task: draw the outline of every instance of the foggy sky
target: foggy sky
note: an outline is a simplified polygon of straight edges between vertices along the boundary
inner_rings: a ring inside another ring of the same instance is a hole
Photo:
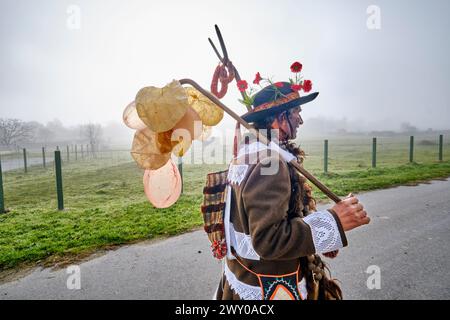
[[[66,125],[91,122],[106,123],[121,120],[123,110],[134,98],[139,89],[145,86],[162,86],[174,79],[189,77],[209,89],[211,76],[218,61],[207,40],[210,36],[216,41],[214,24],[218,24],[222,31],[232,60],[243,78],[251,83],[256,72],[280,82],[291,76],[289,65],[296,60],[302,61],[304,77],[313,81],[313,90],[321,93],[314,102],[304,106],[302,114],[306,122],[311,117],[345,118],[361,129],[398,129],[401,122],[408,122],[422,129],[430,128],[439,129],[449,128],[450,118],[450,46],[448,33],[450,29],[450,1],[331,1],[136,1],[101,0],[81,1],[34,1],[0,0],[0,116],[45,122],[58,118]],[[374,4],[381,8],[381,30],[369,30],[366,25],[368,6]],[[72,3],[81,9],[81,27],[78,31],[67,28],[67,9]],[[240,97],[233,84],[223,102],[242,115],[246,108],[236,100]],[[227,116],[218,128],[233,128],[233,122]]]

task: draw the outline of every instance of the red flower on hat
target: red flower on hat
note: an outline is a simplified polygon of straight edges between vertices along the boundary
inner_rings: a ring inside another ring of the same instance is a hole
[[[291,87],[292,90],[296,91],[300,91],[302,89],[302,85],[298,84],[292,84]]]
[[[311,80],[304,80],[302,86],[302,87],[304,91],[304,92],[308,93],[312,88],[312,84]]]
[[[248,88],[248,84],[245,80],[241,80],[237,82],[237,86],[239,90],[239,91],[243,92]]]
[[[301,72],[302,68],[302,64],[299,62],[294,62],[291,66],[290,68],[293,73],[297,73]]]
[[[255,78],[253,82],[255,84],[259,85],[259,83],[262,79],[259,72],[257,72],[255,76]]]
[[[282,88],[284,86],[283,82],[277,82],[273,84],[275,85],[275,86],[279,88]]]

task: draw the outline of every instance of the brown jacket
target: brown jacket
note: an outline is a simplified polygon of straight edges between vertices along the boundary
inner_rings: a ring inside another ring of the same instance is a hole
[[[229,225],[225,221],[226,239],[233,253],[239,257],[241,262],[252,271],[260,274],[279,275],[295,272],[299,268],[300,258],[311,254],[331,251],[347,245],[346,238],[339,220],[335,215],[328,211],[317,214],[317,218],[305,218],[300,214],[289,218],[288,213],[291,190],[290,175],[285,150],[274,150],[258,152],[252,152],[253,143],[250,147],[248,152],[240,152],[240,156],[234,159],[230,165],[229,172],[230,194],[228,199],[232,201],[226,204],[229,208]],[[221,280],[216,299],[240,299],[238,283],[251,286],[259,286],[258,277],[244,269],[230,254],[226,260],[225,273]]]

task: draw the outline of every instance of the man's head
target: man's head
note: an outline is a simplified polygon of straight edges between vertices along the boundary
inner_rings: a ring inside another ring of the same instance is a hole
[[[297,134],[297,130],[299,126],[303,124],[303,120],[300,114],[301,110],[301,106],[298,106],[261,120],[254,123],[255,128],[260,129],[273,130],[277,130],[278,134],[278,141],[285,141],[295,139]]]
[[[248,122],[253,122],[257,129],[279,129],[278,139],[282,142],[296,138],[297,130],[303,121],[300,115],[302,105],[312,101],[317,97],[318,92],[313,93],[305,96],[300,96],[300,92],[295,90],[294,86],[289,82],[279,82],[268,86],[259,91],[253,98],[253,109],[241,117]]]
[[[303,124],[303,120],[300,114],[301,110],[300,106],[287,110],[278,116],[275,122],[276,122],[279,127],[280,131],[280,138],[279,136],[280,141],[295,139],[297,135],[297,131],[299,126]]]

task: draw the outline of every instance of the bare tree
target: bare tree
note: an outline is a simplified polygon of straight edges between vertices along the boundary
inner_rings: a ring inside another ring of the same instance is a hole
[[[83,138],[87,139],[88,142],[90,146],[90,150],[92,151],[94,155],[98,148],[102,134],[102,128],[100,124],[96,124],[88,123],[90,124],[82,125],[81,128],[81,134]]]
[[[0,118],[0,143],[4,145],[9,148],[14,145],[20,142],[26,141],[32,138],[33,132],[33,126],[30,125],[18,119],[8,119]]]

